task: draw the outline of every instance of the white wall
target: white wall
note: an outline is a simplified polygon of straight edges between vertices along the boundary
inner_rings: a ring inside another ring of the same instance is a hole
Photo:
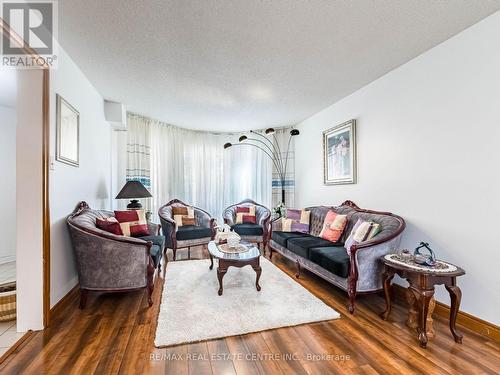
[[[69,233],[66,224],[66,219],[80,201],[85,200],[92,208],[101,209],[109,209],[111,205],[110,187],[111,177],[111,132],[110,125],[104,120],[103,98],[96,90],[62,48],[59,48],[58,63],[58,68],[51,72],[51,156],[55,160],[56,140],[56,93],[60,95],[80,112],[80,167],[75,167],[56,161],[50,175],[51,233],[51,306],[54,305],[76,285],[78,281],[73,250],[71,244]]]
[[[16,236],[17,327],[18,332],[23,332],[29,329],[36,330],[43,329],[43,293],[42,246],[43,242],[42,227],[42,125],[43,118],[42,107],[42,95],[43,73],[38,70],[23,70],[18,72],[17,79],[18,90],[17,95],[16,164],[16,179],[17,193],[16,200],[17,212],[16,221],[18,230]]]
[[[111,196],[114,198],[120,191],[126,183],[126,174],[127,152],[127,130],[112,130],[112,179]],[[112,199],[112,208],[115,210],[125,210],[129,200],[123,199],[118,199],[120,200]]]
[[[467,274],[457,280],[463,292],[461,310],[500,325],[500,296],[498,292],[500,253],[497,242],[500,182],[498,164],[500,157],[500,16],[498,12],[454,37],[299,124],[301,134],[296,140],[297,204],[301,207],[320,204],[338,204],[347,199],[354,200],[360,207],[392,211],[403,216],[407,223],[402,246],[412,249],[422,240],[429,242],[439,258],[455,263],[465,269]],[[358,183],[354,185],[324,186],[322,182],[322,131],[352,118],[358,120]],[[438,287],[437,299],[449,304],[449,299],[443,287]]]
[[[4,183],[2,186],[0,194],[0,206],[5,214],[0,216],[0,238],[2,238],[0,245],[0,264],[6,262],[15,261],[16,248],[16,183],[16,111],[15,107],[8,107],[0,104],[0,169]]]

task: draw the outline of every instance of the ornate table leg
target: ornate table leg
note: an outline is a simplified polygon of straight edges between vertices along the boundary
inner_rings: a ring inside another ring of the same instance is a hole
[[[252,263],[252,267],[256,273],[256,287],[257,291],[260,291],[261,289],[259,282],[262,271],[261,266],[260,268],[259,258],[257,258],[257,260],[253,265]]]
[[[209,269],[212,270],[213,268],[213,257],[209,252],[210,259],[211,265],[210,263]]]
[[[426,318],[427,326],[427,336],[432,339],[435,338],[436,334],[434,329],[433,328],[433,319],[432,317],[436,304],[434,297],[430,299],[428,314]]]
[[[223,278],[227,271],[227,268],[221,268],[221,262],[219,259],[219,266],[217,269],[217,275],[219,283],[219,286],[218,295],[221,296],[223,292]],[[222,267],[224,267],[223,265]]]
[[[406,291],[406,299],[409,307],[408,316],[406,321],[406,325],[411,328],[416,330],[418,326],[418,303],[416,298],[414,294],[410,289],[411,288],[407,288]]]
[[[453,285],[445,285],[445,287],[449,293],[451,301],[450,316],[449,322],[450,330],[454,338],[455,342],[462,343],[463,336],[457,332],[456,327],[456,321],[459,308],[461,300],[461,291],[459,287],[455,283],[455,279],[452,280]]]
[[[413,292],[408,287],[406,290],[406,298],[409,307],[408,316],[406,321],[406,325],[412,329],[416,330],[418,326],[419,313],[418,308],[418,302]],[[435,301],[432,297],[429,304],[429,309],[427,317],[427,331],[426,331],[428,338],[435,338],[435,332],[433,328],[433,321],[432,316],[435,306]]]
[[[387,320],[391,310],[391,301],[390,290],[391,280],[393,279],[395,272],[386,268],[383,275],[383,282],[384,292],[386,304],[386,310],[379,316],[381,316],[383,320]]]
[[[419,343],[422,348],[426,348],[428,340],[427,333],[427,317],[429,309],[430,300],[431,300],[434,294],[434,289],[425,290],[421,290],[411,285],[410,286],[411,290],[415,295],[417,299],[419,312],[418,326],[417,330],[418,334]]]

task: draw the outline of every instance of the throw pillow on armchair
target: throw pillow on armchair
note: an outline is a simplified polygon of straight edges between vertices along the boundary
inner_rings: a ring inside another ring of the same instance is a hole
[[[110,217],[102,219],[100,218],[96,218],[96,227],[107,232],[117,235],[123,235],[123,231],[122,230],[119,222],[113,217]]]
[[[144,210],[128,210],[126,211],[115,211],[115,218],[120,224],[121,229],[124,235],[130,237],[139,237],[146,236],[150,235]]]
[[[182,226],[191,225],[196,225],[195,217],[194,212],[194,208],[190,206],[173,206],[172,209],[172,214],[173,218],[176,223],[177,228]]]
[[[249,206],[237,206],[236,213],[236,224],[256,224],[256,210],[255,205],[251,205]]]

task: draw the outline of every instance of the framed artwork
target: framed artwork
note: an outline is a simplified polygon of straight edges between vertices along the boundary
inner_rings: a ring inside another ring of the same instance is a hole
[[[324,169],[324,185],[349,184],[356,184],[356,120],[353,119],[327,130],[323,132],[323,147]]]
[[[56,120],[56,160],[77,167],[79,166],[79,120],[80,116],[78,111],[59,95],[57,93],[56,98],[56,109],[57,113]]]

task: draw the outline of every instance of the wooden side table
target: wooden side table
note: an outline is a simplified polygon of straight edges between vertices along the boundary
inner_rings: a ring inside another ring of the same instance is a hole
[[[444,285],[450,295],[451,303],[449,324],[451,332],[456,343],[462,343],[462,335],[456,331],[456,320],[461,299],[461,290],[456,284],[456,278],[465,274],[464,270],[458,267],[453,272],[437,272],[430,270],[423,270],[417,269],[393,262],[385,258],[382,259],[385,267],[383,277],[383,282],[386,305],[386,309],[381,315],[382,319],[387,320],[391,310],[391,300],[390,289],[391,281],[396,274],[408,281],[410,290],[414,295],[416,299],[419,312],[418,324],[417,328],[419,343],[422,348],[426,348],[428,340],[427,333],[427,317],[429,309],[429,304],[434,294],[435,289],[435,285]]]

